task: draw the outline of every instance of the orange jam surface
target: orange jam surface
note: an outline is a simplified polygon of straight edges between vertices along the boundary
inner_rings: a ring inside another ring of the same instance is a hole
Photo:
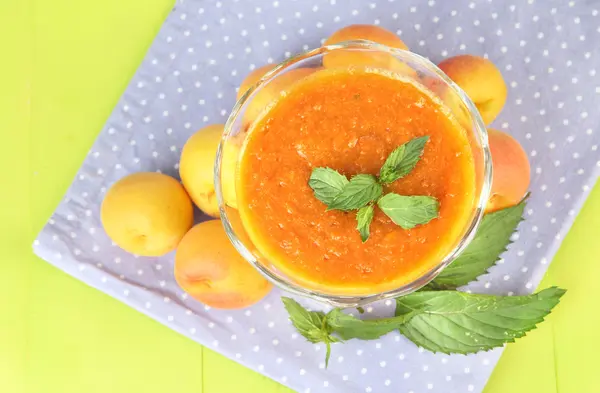
[[[367,294],[390,290],[414,280],[437,265],[456,245],[470,221],[474,209],[475,177],[473,158],[466,133],[448,114],[443,105],[412,83],[364,69],[358,70],[322,70],[298,82],[250,128],[239,163],[237,177],[238,206],[243,223],[253,244],[263,257],[303,286],[338,294]],[[356,228],[356,212],[326,211],[326,206],[315,197],[307,182],[315,167],[330,167],[349,177],[358,174],[377,174],[388,155],[398,146],[423,134],[429,136],[422,158],[410,174],[384,187],[384,193],[393,192],[404,195],[430,195],[440,201],[439,217],[426,224],[407,230],[396,225],[376,206],[369,239],[363,244]]]

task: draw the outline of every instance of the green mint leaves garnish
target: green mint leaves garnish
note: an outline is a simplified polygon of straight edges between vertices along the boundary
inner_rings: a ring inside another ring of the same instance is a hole
[[[336,308],[327,313],[308,311],[291,298],[283,298],[284,303],[289,312],[291,304],[296,312],[290,314],[290,319],[299,332],[310,342],[323,342],[328,346],[327,361],[331,343],[353,339],[372,340],[396,330],[417,345],[433,352],[468,354],[500,347],[523,336],[545,318],[557,304],[566,291],[552,286],[533,295],[523,296],[501,296],[472,294],[453,291],[420,291],[397,298],[396,317],[367,320],[359,319]],[[300,329],[307,321],[315,319],[311,329]]]
[[[429,136],[425,136],[416,138],[396,148],[389,156],[380,170],[379,178],[382,183],[391,183],[408,174],[413,170],[423,153],[425,145],[429,138]]]
[[[462,253],[431,282],[426,287],[430,289],[454,289],[467,284],[483,274],[487,273],[488,269],[493,266],[511,242],[511,236],[519,223],[523,220],[522,216],[526,203],[526,198],[517,205],[487,214],[483,218],[478,228],[474,238]]]
[[[438,216],[439,206],[439,202],[435,198],[427,196],[404,196],[393,193],[389,193],[379,199],[377,203],[380,209],[396,224],[405,229],[411,229],[418,225],[427,223]]]
[[[351,178],[351,179],[344,187],[341,192],[333,199],[332,203],[328,205],[328,210],[337,210],[348,211],[362,208],[369,203],[378,199],[383,194],[383,188],[376,176],[365,174],[360,174]]]
[[[347,178],[331,168],[315,168],[310,177],[308,184],[313,189],[315,197],[325,204],[330,205],[336,196],[340,194],[348,182]]]
[[[308,184],[314,192],[314,196],[326,205],[328,210],[352,211],[358,209],[356,216],[358,230],[362,241],[366,242],[370,234],[370,226],[375,213],[373,203],[377,204],[382,211],[396,224],[405,229],[410,229],[418,225],[425,224],[438,216],[439,203],[435,198],[427,196],[403,196],[391,193],[383,196],[383,185],[391,183],[409,174],[416,166],[422,155],[429,136],[424,136],[410,140],[395,149],[388,157],[380,170],[379,177],[367,174],[359,174],[353,177],[348,181],[346,177],[333,169],[320,167],[313,169]]]

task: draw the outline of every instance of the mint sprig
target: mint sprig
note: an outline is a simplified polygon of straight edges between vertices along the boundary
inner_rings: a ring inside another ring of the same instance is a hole
[[[438,216],[439,203],[435,198],[428,196],[404,196],[391,193],[383,196],[383,185],[391,183],[409,174],[416,166],[422,155],[429,136],[423,136],[411,140],[401,145],[390,154],[381,168],[378,176],[367,174],[357,174],[348,181],[347,177],[331,168],[320,167],[313,169],[308,183],[314,192],[314,196],[326,205],[328,210],[352,211],[359,209],[356,215],[357,221],[357,227],[362,241],[366,242],[370,234],[370,226],[375,213],[373,203],[377,204],[382,211],[395,223],[405,229],[411,229],[418,225],[425,224]]]
[[[294,308],[303,311],[289,314],[294,327],[300,325],[303,319],[319,320],[314,325],[319,332],[307,334],[306,330],[296,329],[310,342],[324,342],[329,347],[330,343],[353,339],[373,340],[396,330],[417,345],[433,352],[468,354],[489,350],[503,345],[523,336],[545,318],[557,304],[566,291],[556,287],[550,287],[535,294],[524,296],[504,296],[472,294],[454,291],[420,291],[397,298],[396,312],[394,317],[365,320],[343,313],[340,308],[335,308],[326,314],[321,312],[305,310],[299,303],[289,298],[282,298],[287,309],[292,303]]]

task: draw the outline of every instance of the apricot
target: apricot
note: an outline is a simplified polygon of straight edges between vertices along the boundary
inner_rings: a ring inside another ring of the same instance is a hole
[[[403,73],[410,73],[415,72],[411,68],[388,53],[382,52],[370,52],[340,49],[324,54],[323,63],[326,68],[345,67],[350,65],[378,67]],[[362,25],[359,24],[347,26],[335,32],[325,41],[324,45],[331,45],[345,41],[358,40],[369,40],[393,48],[408,50],[406,44],[395,34],[383,28],[373,25]]]
[[[485,124],[489,124],[495,119],[502,109],[505,103],[507,96],[507,87],[501,73],[495,65],[490,61],[481,57],[469,55],[460,55],[442,61],[438,66],[445,73],[466,93],[476,106]]]
[[[267,295],[272,288],[271,284],[240,255],[231,243],[225,232],[221,222],[217,219],[198,224],[191,229],[181,241],[175,255],[174,276],[179,286],[193,298],[211,307],[222,309],[235,309],[247,307],[259,301]]]
[[[319,69],[317,68],[297,68],[285,72],[277,76],[267,84],[251,98],[243,117],[244,123],[249,124],[258,118],[265,110],[267,108],[279,98],[283,92],[296,82],[306,77]]]
[[[214,165],[217,151],[223,132],[224,124],[215,124],[206,127],[198,131],[188,139],[182,150],[179,168],[180,176],[185,188],[196,205],[205,213],[213,217],[219,217],[219,209],[214,186]],[[239,147],[226,145],[227,157],[226,164],[222,168],[221,180],[223,184],[223,189],[228,191],[224,194],[225,203],[235,207],[236,203],[235,196],[235,171]]]
[[[258,82],[266,73],[274,68],[274,64],[268,64],[261,67],[255,69],[249,74],[245,78],[240,85],[237,94],[237,100],[239,100],[247,90]]]
[[[121,248],[131,253],[142,256],[160,256],[174,250],[180,241],[193,224],[193,208],[191,200],[182,185],[172,177],[163,174],[152,172],[142,172],[129,175],[121,179],[111,186],[103,200],[101,208],[101,222],[108,236]]]
[[[488,129],[489,144],[492,158],[493,173],[492,188],[489,201],[486,207],[486,213],[491,212],[515,205],[520,202],[525,195],[529,187],[530,181],[530,164],[526,153],[517,140],[507,133],[493,129]]]

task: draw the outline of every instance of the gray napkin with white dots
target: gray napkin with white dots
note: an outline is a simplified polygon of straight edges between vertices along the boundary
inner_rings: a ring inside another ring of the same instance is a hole
[[[172,278],[173,254],[158,258],[136,258],[111,243],[100,225],[99,207],[106,189],[119,178],[136,171],[159,171],[175,176],[182,145],[195,130],[212,123],[223,123],[233,105],[237,86],[249,71],[268,62],[278,62],[295,53],[319,46],[332,32],[348,24],[363,23],[380,25],[398,34],[415,51],[437,62],[448,56],[469,53],[488,57],[501,69],[509,87],[509,100],[493,126],[512,133],[523,145],[532,161],[532,195],[514,243],[491,272],[467,288],[477,293],[524,294],[534,290],[600,172],[600,75],[600,30],[599,1],[526,1],[475,0],[471,1],[363,0],[252,0],[236,1],[182,0],[176,4],[139,69],[106,124],[64,198],[34,244],[34,252],[57,267],[202,344],[300,392],[481,392],[502,350],[467,356],[434,354],[421,350],[395,332],[375,341],[353,341],[334,345],[330,368],[324,369],[325,346],[309,344],[292,329],[280,300],[281,291],[275,290],[259,304],[245,310],[225,311],[210,309],[186,296]],[[393,314],[393,303],[389,300],[367,308],[367,316]]]

